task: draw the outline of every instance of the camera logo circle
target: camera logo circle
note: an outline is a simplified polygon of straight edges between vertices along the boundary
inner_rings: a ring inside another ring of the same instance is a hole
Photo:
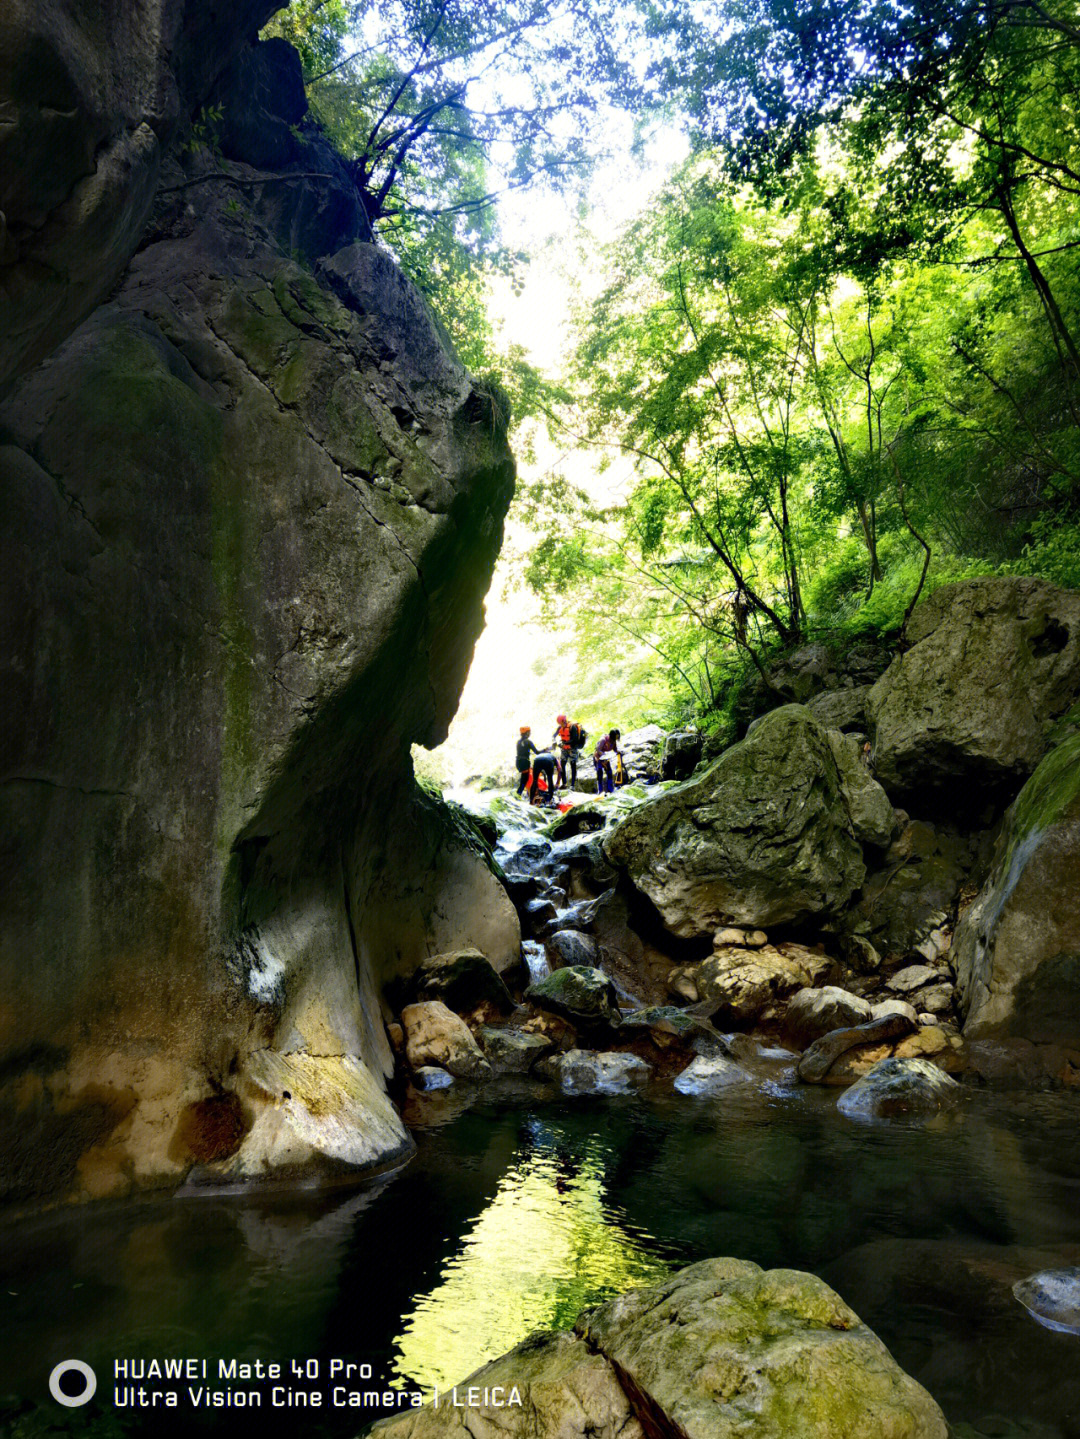
[[[90,1401],[96,1391],[97,1383],[96,1374],[89,1364],[79,1360],[69,1359],[56,1364],[49,1377],[49,1389],[52,1396],[57,1402],[66,1407],[79,1407]],[[81,1376],[84,1381],[84,1387],[81,1393],[73,1395],[64,1392],[61,1386],[61,1380],[69,1373],[75,1373]]]

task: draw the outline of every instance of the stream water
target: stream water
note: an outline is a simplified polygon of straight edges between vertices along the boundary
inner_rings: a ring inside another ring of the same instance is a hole
[[[832,1284],[934,1396],[959,1434],[1065,1439],[1080,1435],[1080,1338],[1041,1328],[1011,1296],[1012,1282],[1035,1270],[1080,1262],[1080,1095],[968,1093],[957,1113],[926,1123],[853,1124],[836,1112],[834,1091],[809,1088],[698,1101],[667,1093],[604,1101],[557,1099],[539,1084],[502,1082],[467,1109],[453,1092],[421,1101],[431,1127],[418,1131],[418,1156],[400,1172],[366,1191],[291,1198],[181,1197],[57,1212],[1,1231],[0,1428],[13,1435],[45,1434],[47,1421],[79,1433],[247,1433],[356,1434],[365,1416],[345,1409],[293,1412],[185,1411],[171,1430],[158,1414],[112,1407],[117,1357],[192,1357],[317,1361],[323,1388],[331,1357],[369,1363],[374,1384],[446,1388],[535,1329],[568,1325],[584,1305],[699,1258],[722,1254],[815,1271]],[[99,1373],[99,1393],[84,1409],[61,1411],[47,1396],[47,1373],[58,1359],[87,1360]]]

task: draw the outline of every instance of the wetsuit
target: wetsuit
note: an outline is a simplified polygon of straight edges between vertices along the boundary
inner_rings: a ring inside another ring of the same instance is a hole
[[[517,742],[516,755],[516,766],[519,773],[519,781],[516,793],[521,796],[528,784],[531,765],[530,755],[538,753],[537,749],[528,736],[521,736]]]

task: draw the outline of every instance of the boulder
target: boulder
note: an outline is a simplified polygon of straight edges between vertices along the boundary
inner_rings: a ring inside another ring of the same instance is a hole
[[[446,1070],[437,1066],[425,1065],[415,1070],[411,1077],[414,1086],[423,1091],[438,1091],[452,1086],[455,1078]]]
[[[491,1068],[464,1021],[439,1001],[427,1001],[406,1006],[400,1015],[406,1038],[406,1057],[411,1068],[415,1071],[428,1066],[438,1066],[458,1078],[478,1080],[490,1078]]]
[[[631,782],[648,779],[656,779],[660,777],[661,756],[666,736],[664,730],[658,724],[647,724],[623,735],[620,740],[627,776]]]
[[[492,1361],[458,1383],[457,1392],[462,1402],[456,1406],[444,1392],[435,1403],[381,1420],[369,1432],[380,1439],[496,1439],[602,1439],[645,1439],[629,1398],[608,1361],[592,1351],[582,1339],[567,1332],[533,1334],[508,1353]],[[475,1388],[479,1402],[466,1406],[464,1401]],[[521,1404],[505,1403],[516,1389]]]
[[[732,1087],[752,1083],[752,1076],[732,1060],[719,1054],[697,1056],[674,1080],[674,1089],[683,1094],[695,1096],[719,1093]]]
[[[866,716],[866,706],[871,686],[861,685],[820,693],[806,701],[807,708],[826,728],[846,733],[865,733],[867,727]]]
[[[874,1003],[871,1007],[871,1018],[877,1019],[892,1015],[900,1015],[908,1019],[913,1027],[918,1023],[917,1011],[913,1005],[907,1001],[899,999],[888,999]]]
[[[525,998],[539,1008],[551,1011],[579,1025],[617,1025],[620,1017],[614,985],[604,972],[593,967],[574,965],[558,969],[542,980],[529,986]]]
[[[665,780],[682,780],[688,778],[702,758],[703,744],[702,735],[696,730],[670,732],[664,739],[660,763],[660,777]]]
[[[546,1035],[525,1032],[519,1029],[484,1026],[479,1030],[479,1039],[494,1074],[527,1073],[535,1062],[551,1052],[554,1046],[553,1040]]]
[[[940,978],[940,971],[925,965],[913,965],[904,968],[897,972],[886,982],[889,989],[901,995],[910,994]]]
[[[805,988],[798,991],[789,1002],[783,1019],[782,1034],[785,1042],[797,1049],[804,1049],[823,1035],[837,1029],[848,1028],[867,1022],[873,1017],[869,1002],[837,986],[825,986],[821,988]]]
[[[423,962],[414,973],[408,987],[414,999],[440,999],[447,1007],[460,1013],[486,1002],[507,1013],[513,1009],[514,1003],[503,981],[483,954],[474,947],[431,956]]]
[[[554,1079],[567,1095],[618,1095],[630,1093],[646,1084],[651,1072],[649,1064],[634,1054],[617,1052],[599,1052],[573,1049],[540,1061],[538,1071]]]
[[[871,691],[866,709],[874,732],[874,759],[878,778],[893,798],[961,799],[1016,790],[1048,751],[1054,722],[1080,695],[1080,595],[1035,578],[979,578],[943,586],[916,608],[907,627],[911,649],[895,659]]]
[[[641,1411],[654,1417],[649,1427],[652,1434],[701,1439],[896,1439],[946,1439],[947,1424],[931,1397],[898,1367],[884,1346],[830,1288],[814,1276],[793,1270],[765,1271],[746,1260],[716,1259],[689,1266],[658,1286],[634,1290],[580,1316],[575,1329],[594,1351],[610,1360]]]
[[[830,972],[833,966],[829,958],[795,946],[785,947],[784,951],[771,945],[758,950],[728,948],[718,951],[695,967],[691,976],[693,990],[700,1001],[707,1002],[718,1022],[738,1027],[750,1024],[769,1005],[819,981]]]
[[[708,1021],[676,1006],[663,1005],[649,1007],[623,1014],[621,1022],[621,1029],[624,1037],[629,1038],[634,1030],[643,1031],[660,1043],[674,1041],[688,1043],[696,1038],[717,1039],[716,1031]]]
[[[590,936],[573,929],[561,929],[551,934],[549,941],[550,947],[558,956],[564,966],[579,967],[595,967],[598,953],[596,941]]]
[[[999,837],[987,883],[958,923],[950,956],[955,968],[966,1037],[1010,1036],[1063,1044],[1080,1044],[1080,735],[1070,738],[1047,755],[1008,811]]]
[[[804,1053],[798,1064],[798,1077],[806,1083],[823,1083],[831,1068],[842,1055],[855,1047],[879,1044],[902,1037],[916,1029],[917,1023],[904,1014],[891,1013],[856,1026],[831,1031],[813,1043]]]
[[[842,921],[854,940],[861,937],[883,954],[907,954],[917,951],[930,935],[937,933],[953,912],[961,886],[978,863],[979,841],[920,821],[908,821],[883,853],[870,852],[871,864],[858,901],[849,908]]]
[[[837,1101],[837,1108],[848,1117],[857,1118],[891,1117],[896,1115],[933,1113],[952,1103],[959,1097],[960,1089],[956,1081],[927,1059],[890,1057],[879,1061],[868,1073],[857,1080]]]
[[[825,729],[801,706],[787,706],[766,716],[746,739],[728,750],[703,773],[634,809],[601,838],[605,853],[655,905],[668,929],[682,937],[708,936],[724,925],[764,926],[840,911],[862,882],[866,869],[846,805],[844,785]]]
[[[873,777],[863,757],[859,743],[849,735],[830,729],[827,734],[838,772],[848,813],[854,833],[861,843],[884,849],[889,845],[896,827],[895,811],[886,793]]]
[[[731,946],[740,946],[750,948],[763,948],[768,942],[768,938],[765,932],[761,930],[745,930],[729,926],[725,926],[717,930],[713,936],[713,943],[714,949]]]

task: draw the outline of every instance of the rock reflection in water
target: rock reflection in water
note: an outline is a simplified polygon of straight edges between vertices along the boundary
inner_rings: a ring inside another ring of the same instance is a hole
[[[506,1172],[493,1199],[475,1219],[430,1291],[418,1297],[412,1311],[404,1316],[393,1369],[398,1377],[427,1389],[448,1387],[536,1330],[569,1326],[587,1302],[657,1279],[673,1267],[657,1253],[655,1241],[619,1226],[605,1200],[604,1156],[598,1143],[570,1159],[535,1120],[531,1127],[538,1148],[523,1152]]]

